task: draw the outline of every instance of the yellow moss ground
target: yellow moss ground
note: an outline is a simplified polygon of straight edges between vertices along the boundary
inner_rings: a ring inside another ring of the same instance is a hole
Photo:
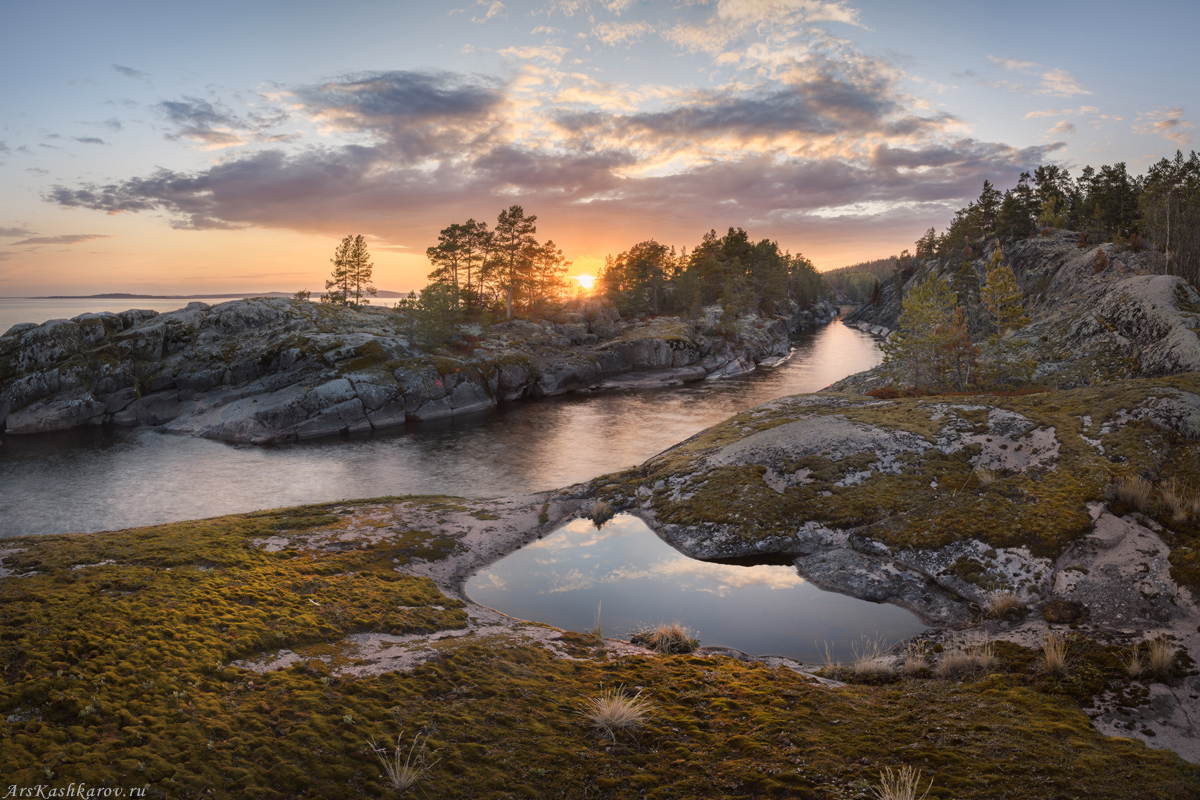
[[[345,635],[370,631],[413,632],[459,628],[466,622],[462,603],[442,595],[430,581],[398,574],[392,567],[449,552],[455,542],[434,533],[408,531],[344,553],[297,549],[267,554],[251,540],[293,531],[343,527],[356,505],[342,503],[107,533],[7,540],[27,551],[5,559],[6,568],[42,574],[0,580],[0,751],[5,785],[148,787],[149,797],[359,798],[393,796],[367,743],[424,730],[440,759],[421,783],[427,797],[867,798],[881,768],[913,765],[934,778],[933,798],[1185,798],[1200,794],[1197,770],[1172,754],[1097,734],[1061,686],[1039,683],[1027,652],[1007,654],[1011,672],[965,685],[925,679],[830,690],[784,668],[689,656],[608,660],[590,635],[563,634],[569,660],[513,636],[465,637],[432,642],[440,657],[410,673],[340,678],[317,656],[336,654]],[[580,715],[586,699],[615,686],[642,687],[654,706],[646,728],[612,742],[600,738]],[[230,661],[283,648],[306,657],[290,668],[263,675],[229,666]],[[457,508],[452,498],[430,498],[435,507]]]

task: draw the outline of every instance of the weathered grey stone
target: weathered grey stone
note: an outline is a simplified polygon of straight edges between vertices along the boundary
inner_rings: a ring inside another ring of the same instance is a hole
[[[85,391],[76,389],[69,393],[37,402],[20,410],[9,413],[5,420],[6,432],[17,434],[39,433],[66,430],[88,424],[99,424],[103,419],[106,407]]]

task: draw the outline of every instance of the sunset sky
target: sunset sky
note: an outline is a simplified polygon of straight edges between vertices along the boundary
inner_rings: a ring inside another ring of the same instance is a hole
[[[1124,161],[1135,175],[1156,159],[1195,146],[1200,15],[1185,2],[1104,3],[762,0],[358,2],[62,2],[0,3],[0,68],[0,296],[105,292],[180,293],[321,289],[336,242],[350,232],[368,236],[379,288],[405,291],[423,286],[429,269],[424,253],[442,227],[471,218],[489,221],[514,202],[538,217],[538,238],[552,238],[575,263],[572,274],[594,272],[605,256],[649,238],[691,249],[707,230],[738,226],[831,268],[898,252],[978,194],[985,177],[1008,189],[1022,170],[1053,161],[1072,169]]]

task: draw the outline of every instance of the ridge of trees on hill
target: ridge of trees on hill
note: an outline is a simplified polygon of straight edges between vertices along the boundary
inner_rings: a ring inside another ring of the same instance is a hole
[[[839,297],[853,303],[863,303],[877,295],[879,282],[889,280],[894,273],[898,257],[894,255],[826,271],[822,275],[831,291]]]
[[[1194,151],[1186,160],[1179,150],[1173,159],[1162,158],[1139,177],[1131,177],[1124,163],[1094,169],[1086,166],[1076,179],[1064,168],[1049,164],[1021,174],[1016,186],[1002,193],[985,179],[980,197],[957,211],[948,228],[940,234],[932,227],[915,242],[915,255],[906,250],[896,259],[892,278],[903,304],[896,331],[884,345],[884,364],[894,382],[920,392],[973,389],[1010,389],[1029,384],[1037,364],[1028,357],[1028,344],[1019,333],[1029,322],[1011,265],[1004,263],[1003,244],[1034,236],[1048,228],[1078,230],[1080,248],[1110,242],[1117,250],[1151,248],[1162,254],[1160,269],[1200,286],[1200,159]],[[922,263],[935,260],[950,268],[951,282],[934,270],[913,287],[907,284]],[[972,262],[994,243],[982,284]],[[982,329],[986,335],[980,342],[972,342],[967,328]],[[969,321],[966,308],[985,312]],[[966,296],[959,298],[950,285],[960,286]],[[871,300],[880,296],[876,285]]]

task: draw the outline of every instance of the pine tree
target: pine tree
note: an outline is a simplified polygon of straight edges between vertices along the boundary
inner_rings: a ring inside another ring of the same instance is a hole
[[[365,295],[375,295],[377,290],[370,282],[372,277],[373,267],[366,245],[365,238],[361,235],[355,235],[352,240],[346,264],[347,276],[347,302],[352,301],[356,308],[363,304],[369,304],[369,300],[365,299]]]
[[[347,235],[340,243],[335,250],[335,255],[330,261],[334,265],[331,276],[325,283],[326,294],[321,298],[321,302],[343,306],[347,305],[349,293],[349,263],[353,246],[353,235]]]
[[[1037,363],[1024,355],[1027,342],[1014,334],[1030,322],[1022,306],[1022,295],[1011,266],[1005,263],[1003,250],[998,247],[987,264],[985,284],[981,292],[981,300],[990,318],[993,329],[981,349],[978,376],[980,384],[993,388],[1010,388],[1027,384],[1032,378]]]
[[[538,244],[535,237],[537,215],[526,216],[521,205],[513,205],[499,214],[493,233],[493,252],[506,298],[506,319],[511,319],[514,295],[520,298],[521,292],[529,277],[533,256]]]
[[[950,366],[948,357],[955,334],[951,324],[956,299],[947,282],[940,275],[932,274],[905,293],[897,330],[883,343],[884,363],[889,367],[894,379],[922,391],[928,391],[945,387]]]
[[[1002,334],[1007,330],[1021,328],[1030,321],[1022,306],[1023,296],[1010,265],[1004,263],[1004,253],[1002,248],[997,247],[986,267],[985,285],[981,291],[981,299],[996,331]]]

